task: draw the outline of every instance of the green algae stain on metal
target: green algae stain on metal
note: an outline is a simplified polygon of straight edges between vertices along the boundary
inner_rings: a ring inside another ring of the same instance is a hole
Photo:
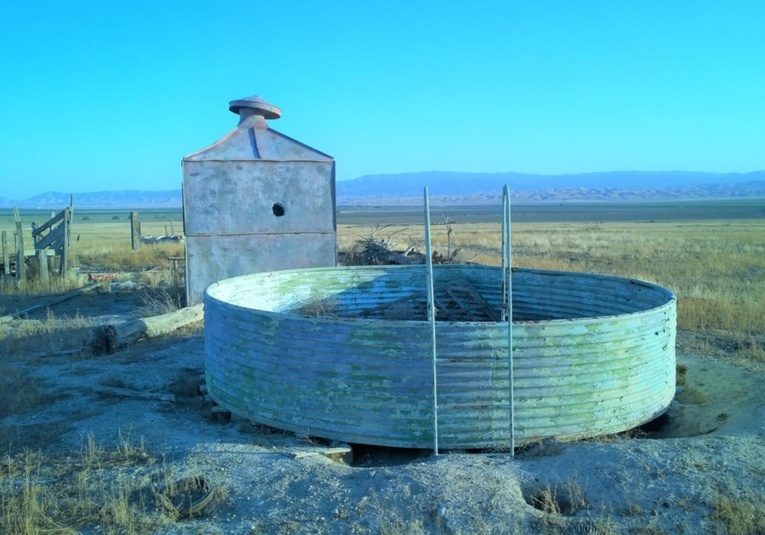
[[[211,287],[206,298],[206,368],[213,398],[234,412],[287,430],[302,431],[307,425],[314,436],[363,443],[403,447],[429,448],[432,440],[432,391],[430,334],[427,322],[406,320],[391,321],[354,317],[365,310],[420,291],[421,266],[366,268],[327,268],[273,272],[237,278],[236,289],[223,281]],[[513,271],[514,333],[515,444],[552,436],[568,439],[618,432],[648,421],[666,409],[674,394],[675,298],[668,290],[646,283],[595,275],[518,269]],[[443,409],[439,417],[443,448],[484,448],[510,443],[508,374],[506,324],[469,321],[437,322],[438,370],[438,396]],[[499,305],[498,269],[482,266],[437,266],[436,282],[465,280],[492,306]],[[301,317],[291,311],[317,296],[334,298],[344,317]],[[215,311],[235,310],[229,315]]]

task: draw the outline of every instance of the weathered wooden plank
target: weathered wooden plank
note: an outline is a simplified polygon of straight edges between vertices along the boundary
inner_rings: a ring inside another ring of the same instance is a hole
[[[70,209],[64,209],[65,216],[61,228],[61,246],[55,248],[60,251],[59,273],[62,278],[67,274],[68,268],[68,248],[70,237],[70,228],[71,224],[70,213]]]
[[[67,242],[67,247],[71,246],[71,232],[72,222],[74,214],[73,199],[73,195],[70,195],[70,205],[68,209],[67,218],[67,234],[66,238]]]
[[[59,241],[64,241],[65,235],[65,230],[64,226],[60,226],[55,229],[52,229],[49,233],[42,237],[36,240],[35,247],[37,249],[44,249],[49,247],[56,248],[55,242]]]
[[[318,447],[302,449],[303,450],[291,451],[290,453],[294,459],[300,459],[322,455],[335,460],[339,460],[348,456],[352,455],[352,450],[350,446],[346,445],[345,446],[335,447],[328,447],[324,448]]]
[[[36,256],[38,265],[39,275],[39,279],[42,283],[46,285],[49,283],[48,262],[48,258],[44,250],[38,250]]]
[[[131,244],[132,250],[139,250],[141,245],[141,239],[139,215],[138,212],[130,212],[131,232]]]
[[[26,258],[30,258],[34,257],[38,254],[38,250],[30,249],[24,250],[24,254]],[[55,252],[51,249],[50,249],[43,250],[47,256],[55,256]]]
[[[152,338],[168,334],[180,328],[203,320],[204,315],[202,304],[184,308],[162,315],[137,319],[117,324],[112,324],[98,327],[94,332],[90,340],[91,351],[96,354],[111,353],[137,342],[145,338]]]
[[[8,248],[7,235],[7,231],[3,230],[0,234],[0,240],[2,245],[3,271],[3,275],[10,274],[10,257]]]
[[[37,237],[44,232],[59,222],[65,220],[66,210],[64,210],[54,215],[47,221],[41,225],[33,228],[32,233],[33,238],[37,241]]]

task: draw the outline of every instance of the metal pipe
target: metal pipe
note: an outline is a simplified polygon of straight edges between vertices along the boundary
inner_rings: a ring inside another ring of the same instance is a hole
[[[506,265],[507,261],[506,254],[506,234],[505,230],[508,223],[506,219],[506,207],[505,190],[503,187],[502,208],[501,233],[501,289],[501,321],[503,322],[507,321],[507,286]]]
[[[507,333],[508,341],[508,377],[510,420],[510,453],[514,458],[515,442],[515,424],[514,411],[515,407],[514,390],[513,350],[512,345],[513,338],[512,333],[512,273],[509,191],[508,185],[504,185],[502,193],[503,202],[501,239],[502,243],[501,257],[502,287],[502,321],[506,321],[508,325]]]
[[[515,444],[515,409],[514,386],[513,347],[513,317],[512,294],[512,258],[510,205],[509,188],[505,184],[503,190],[503,226],[502,233],[503,249],[502,253],[503,275],[503,284],[505,291],[503,298],[505,302],[504,314],[506,314],[508,343],[508,364],[510,408],[510,448],[511,456],[514,456]]]
[[[430,214],[428,188],[424,187],[425,244],[426,248],[426,265],[427,281],[428,303],[428,318],[430,323],[431,335],[432,357],[433,408],[433,448],[435,457],[439,454],[438,435],[438,407],[437,384],[437,357],[436,334],[436,315],[434,289],[430,225]]]

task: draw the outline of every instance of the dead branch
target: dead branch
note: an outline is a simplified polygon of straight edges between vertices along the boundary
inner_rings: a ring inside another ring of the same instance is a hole
[[[35,311],[47,308],[53,305],[78,296],[88,292],[98,287],[98,284],[93,283],[81,288],[51,299],[43,303],[25,308],[16,312],[16,313],[0,317],[0,323],[4,323],[19,318]]]

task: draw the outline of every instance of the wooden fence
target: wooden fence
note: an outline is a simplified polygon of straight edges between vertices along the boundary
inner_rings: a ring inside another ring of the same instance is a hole
[[[25,246],[22,221],[18,209],[14,207],[13,212],[16,229],[14,233],[14,249],[13,260],[10,252],[7,231],[0,232],[0,244],[2,248],[3,276],[12,274],[12,263],[15,264],[15,275],[17,280],[25,280],[27,276],[26,260],[35,256],[39,270],[39,277],[44,282],[48,282],[49,262],[50,257],[58,257],[58,271],[61,277],[65,276],[68,270],[69,250],[71,238],[71,226],[73,210],[73,199],[70,199],[70,206],[54,215],[48,221],[38,226],[32,223],[32,236],[34,244],[34,249],[27,250]]]
[[[33,224],[32,233],[36,255],[39,261],[41,279],[47,278],[47,250],[52,250],[55,256],[59,257],[59,275],[64,276],[68,269],[68,250],[71,238],[71,229],[72,205],[66,208],[38,227]]]

